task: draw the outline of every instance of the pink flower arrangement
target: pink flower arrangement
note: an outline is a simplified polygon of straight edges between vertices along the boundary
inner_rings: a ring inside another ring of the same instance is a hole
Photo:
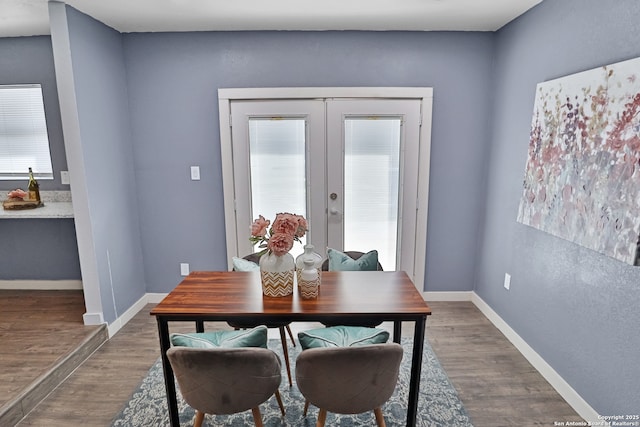
[[[11,191],[8,194],[8,198],[12,200],[22,200],[29,195],[22,189],[16,189]]]
[[[289,213],[278,213],[275,218],[272,225],[270,221],[266,219],[261,215],[251,224],[251,237],[248,239],[254,244],[258,244],[259,248],[263,249],[262,253],[266,252],[273,253],[277,256],[281,256],[290,251],[295,241],[299,242],[309,228],[306,220],[303,216]]]

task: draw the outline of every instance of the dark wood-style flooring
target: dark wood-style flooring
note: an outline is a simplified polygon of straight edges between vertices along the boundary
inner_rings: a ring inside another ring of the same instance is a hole
[[[553,426],[555,421],[578,421],[582,420],[529,363],[481,313],[471,302],[432,302],[433,315],[427,320],[427,336],[476,427],[523,426]],[[17,425],[22,426],[86,426],[107,427],[160,354],[155,319],[149,313],[153,305],[148,305],[96,351]],[[77,344],[78,337],[91,332],[91,327],[82,326],[83,302],[74,295],[68,295],[68,301],[50,312],[51,317],[35,345],[27,348],[21,345],[20,336],[33,333],[35,328],[33,321],[45,308],[54,305],[39,299],[46,297],[38,294],[16,298],[1,292],[2,300],[0,325],[3,347],[0,362],[0,386],[2,402],[9,400],[19,387],[18,378],[34,377],[51,362],[55,348]],[[171,331],[191,331],[191,324],[173,324]],[[227,328],[227,324],[206,324],[207,330]],[[294,324],[294,331],[317,326],[313,324]],[[43,355],[33,358],[29,357],[29,353],[38,353],[35,347],[41,347]],[[412,333],[412,327],[402,327],[405,337]],[[7,308],[15,316],[11,321],[5,316]],[[51,357],[45,357],[50,351]]]

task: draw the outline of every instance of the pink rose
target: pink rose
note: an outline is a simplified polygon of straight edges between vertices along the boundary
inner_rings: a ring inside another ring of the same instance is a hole
[[[270,238],[267,245],[268,249],[273,252],[276,256],[280,256],[284,255],[292,249],[293,245],[293,235],[286,233],[273,233]],[[275,226],[275,220],[274,223]]]
[[[257,237],[263,237],[266,235],[268,228],[270,224],[270,221],[265,219],[261,214],[258,219],[255,220],[251,226],[251,235]]]
[[[304,217],[299,215],[295,215],[297,218],[298,222],[298,226],[296,230],[295,235],[298,239],[299,238],[303,237],[308,229],[308,225],[307,221]]]
[[[296,216],[292,214],[288,213],[278,213],[274,221],[273,226],[273,233],[279,233],[288,234],[294,237],[298,228],[298,220]]]

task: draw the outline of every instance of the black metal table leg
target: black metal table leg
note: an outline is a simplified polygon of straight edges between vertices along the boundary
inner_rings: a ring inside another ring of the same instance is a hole
[[[422,364],[426,323],[426,316],[424,316],[416,320],[414,333],[411,372],[408,400],[407,417],[407,421],[406,425],[409,427],[413,427],[416,425],[417,415],[417,407],[419,400],[420,376]]]
[[[177,403],[176,390],[174,376],[171,366],[166,353],[170,346],[170,341],[168,325],[167,321],[160,316],[157,316],[158,330],[159,334],[164,377],[169,414],[170,425],[173,427],[180,427]]]
[[[402,327],[402,322],[397,320],[395,322],[394,320],[393,333],[393,340],[394,342],[399,344],[401,343]]]
[[[204,332],[204,321],[202,320],[196,320],[195,325],[196,323],[196,332],[200,333]]]

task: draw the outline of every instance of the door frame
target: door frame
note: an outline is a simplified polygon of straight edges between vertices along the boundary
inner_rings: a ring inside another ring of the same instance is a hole
[[[420,140],[416,222],[416,241],[414,257],[414,271],[407,272],[420,292],[424,292],[424,278],[425,270],[430,164],[432,113],[433,88],[419,87],[292,87],[288,88],[218,88],[219,119],[220,125],[220,142],[222,169],[226,241],[228,268],[232,268],[232,257],[241,256],[238,252],[237,232],[239,227],[248,230],[249,224],[237,225],[235,211],[236,200],[233,175],[231,117],[231,105],[232,101],[249,100],[322,99],[338,98],[355,99],[410,99],[419,100],[421,104],[420,131]]]

